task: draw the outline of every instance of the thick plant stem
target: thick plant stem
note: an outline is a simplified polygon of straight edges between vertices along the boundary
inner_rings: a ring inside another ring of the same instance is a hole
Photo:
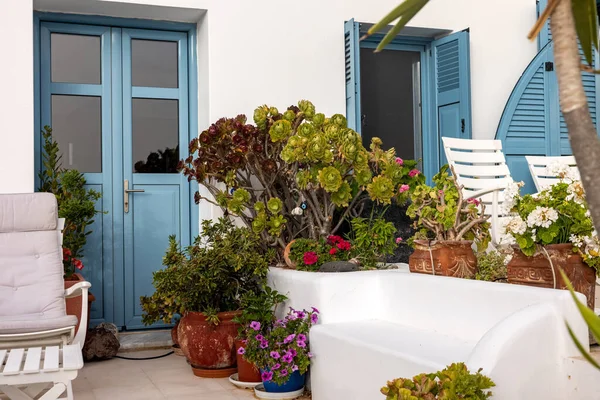
[[[551,16],[551,29],[554,40],[554,49],[560,99],[560,104],[568,130],[572,150],[577,162],[593,221],[597,231],[600,231],[600,142],[590,114],[581,76],[581,64],[571,0],[554,0],[559,2]]]

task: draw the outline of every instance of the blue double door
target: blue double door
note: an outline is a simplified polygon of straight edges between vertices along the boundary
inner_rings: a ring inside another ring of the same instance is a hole
[[[162,258],[166,249],[169,235],[176,235],[184,246],[190,244],[190,185],[176,169],[178,161],[188,156],[188,60],[187,33],[45,22],[40,25],[40,114],[42,126],[50,125],[61,150],[63,167],[76,169],[84,173],[88,186],[103,194],[96,207],[106,213],[96,218],[85,251],[83,275],[92,283],[92,291],[96,299],[92,307],[92,323],[112,322],[125,329],[142,329],[140,296],[153,294],[152,273],[162,267]]]

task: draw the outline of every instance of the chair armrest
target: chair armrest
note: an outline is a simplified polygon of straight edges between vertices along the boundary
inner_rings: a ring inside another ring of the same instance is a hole
[[[488,188],[482,189],[476,192],[475,192],[466,198],[468,201],[468,199],[477,198],[489,193],[498,192],[506,189],[508,187],[505,185],[497,185],[499,186],[495,186]]]
[[[66,289],[64,294],[66,299],[67,298],[71,298],[79,296],[82,294],[87,294],[88,289],[91,287],[91,283],[86,281],[82,281]]]

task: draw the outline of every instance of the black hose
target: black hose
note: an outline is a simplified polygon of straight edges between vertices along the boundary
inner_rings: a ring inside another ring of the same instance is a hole
[[[117,355],[113,357],[116,358],[127,360],[150,360],[162,358],[166,357],[172,354],[174,354],[174,351],[172,351],[168,352],[168,353],[156,356],[148,357],[137,358],[120,356]]]

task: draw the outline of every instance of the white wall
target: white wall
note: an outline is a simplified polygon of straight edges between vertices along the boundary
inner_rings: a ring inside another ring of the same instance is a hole
[[[0,15],[3,19],[0,28],[0,92],[0,193],[24,193],[33,191],[34,181],[34,160],[33,137],[34,124],[33,61],[33,9],[31,0],[22,0],[16,1],[0,0]]]
[[[35,0],[35,9],[42,10],[199,22],[199,116],[201,129],[220,117],[245,113],[251,118],[255,106],[266,103],[283,108],[304,98],[312,100],[320,111],[328,114],[345,112],[343,22],[351,18],[361,22],[375,22],[397,4],[400,0],[306,0],[302,2],[282,0]],[[412,26],[458,30],[471,28],[471,55],[473,132],[474,138],[493,138],[505,103],[520,75],[536,53],[536,44],[527,41],[526,34],[535,21],[535,0],[506,0],[500,3],[493,0],[432,0],[413,21]],[[0,0],[0,13],[4,21],[0,29],[0,46],[3,55],[10,55],[10,62],[0,62],[0,81],[3,91],[0,110],[4,124],[0,132],[0,192],[33,190],[33,126],[32,17],[31,0]]]

